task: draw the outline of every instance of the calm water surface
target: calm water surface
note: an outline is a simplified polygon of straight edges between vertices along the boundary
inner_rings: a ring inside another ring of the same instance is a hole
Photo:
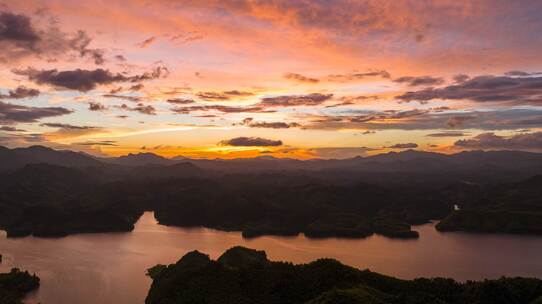
[[[139,220],[134,231],[129,233],[83,234],[54,239],[33,238],[7,239],[4,231],[0,232],[0,253],[4,256],[0,272],[8,271],[12,267],[17,267],[37,273],[42,280],[40,289],[27,299],[26,303],[59,304],[77,303],[82,304],[106,303],[104,304],[143,303],[151,281],[144,274],[146,269],[158,263],[167,264],[175,262],[187,252],[196,249],[209,254],[215,259],[225,250],[235,245],[241,245],[266,251],[270,259],[291,261],[296,263],[307,262],[322,257],[333,257],[349,265],[403,278],[446,276],[460,280],[490,278],[496,278],[503,275],[516,276],[542,277],[542,237],[448,233],[438,233],[431,224],[414,227],[422,236],[417,240],[394,240],[379,236],[356,240],[335,239],[311,240],[304,237],[264,237],[248,240],[243,239],[239,233],[225,232],[202,228],[188,229],[162,226],[157,224],[152,213],[148,212]]]

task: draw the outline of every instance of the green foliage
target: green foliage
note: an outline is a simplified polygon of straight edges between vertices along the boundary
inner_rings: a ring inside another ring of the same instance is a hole
[[[418,232],[412,231],[410,225],[395,219],[385,218],[376,218],[373,223],[373,230],[381,234],[389,237],[404,238],[418,238],[419,236]]]
[[[150,277],[152,279],[156,279],[167,267],[166,265],[158,264],[148,269],[147,270],[146,275]]]
[[[268,261],[267,260],[266,253],[263,251],[258,251],[245,248],[246,247],[237,246],[227,250],[223,255],[221,255],[217,261],[225,267],[236,268],[265,267]]]
[[[213,304],[226,303],[244,303],[281,304],[285,303],[330,304],[459,304],[515,304],[539,301],[542,296],[542,281],[537,279],[505,278],[475,282],[459,283],[451,279],[438,278],[407,281],[381,275],[367,270],[362,271],[346,266],[335,260],[329,259],[321,259],[307,264],[295,265],[288,263],[267,261],[264,252],[240,247],[235,247],[225,252],[217,261],[210,260],[208,256],[198,252],[189,253],[176,263],[162,270],[159,276],[155,277],[146,300],[146,304],[201,303]]]
[[[396,302],[394,297],[383,293],[377,290],[363,286],[359,287],[350,289],[335,289],[326,292],[314,299],[305,303],[310,304],[357,304],[361,303],[366,304],[391,304]]]
[[[533,234],[542,235],[542,176],[538,175],[518,183],[503,184],[490,186],[482,190],[478,197],[474,196],[475,199],[467,200],[465,206],[460,210],[454,211],[442,220],[436,227],[439,231],[468,231],[496,233]]]
[[[486,185],[436,180],[420,184],[406,175],[399,175],[383,183],[358,181],[346,183],[295,173],[220,174],[183,178],[182,172],[187,166],[166,167],[175,174],[146,176],[144,167],[133,169],[92,168],[78,169],[45,164],[33,164],[0,176],[0,226],[7,231],[9,237],[32,235],[45,237],[64,236],[71,233],[94,232],[130,231],[144,210],[152,210],[160,224],[179,226],[203,226],[230,231],[242,231],[243,237],[255,237],[268,234],[293,235],[304,233],[309,237],[366,237],[374,233],[396,238],[417,238],[419,234],[411,229],[411,225],[445,217],[436,227],[442,231],[464,230],[470,231],[542,234],[542,177],[536,176],[520,183]],[[461,210],[449,213],[455,203],[460,204]],[[160,171],[162,167],[154,167],[153,171]]]
[[[44,164],[27,165],[27,166],[6,176],[0,176],[0,226],[6,230],[8,237],[26,236],[32,234],[36,236],[49,237],[64,236],[71,233],[129,231],[133,229],[133,225],[142,213],[142,209],[133,201],[127,201],[130,197],[125,188],[117,184],[113,187],[102,184],[94,177],[76,169]]]
[[[499,232],[504,233],[529,234],[542,234],[542,213],[536,212],[515,212],[505,211],[483,210],[459,210],[452,213],[437,224],[436,228],[440,231],[475,231],[480,232],[495,233]]]

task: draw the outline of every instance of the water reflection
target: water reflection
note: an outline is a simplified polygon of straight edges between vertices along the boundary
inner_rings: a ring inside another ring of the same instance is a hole
[[[297,263],[306,262],[322,257],[332,257],[350,265],[404,278],[443,276],[452,277],[459,280],[489,278],[496,278],[503,275],[542,277],[542,260],[538,257],[542,249],[542,237],[534,237],[503,235],[485,235],[454,233],[443,234],[436,232],[431,224],[416,227],[422,237],[418,240],[394,240],[378,236],[360,240],[333,239],[311,240],[304,237],[264,237],[248,240],[243,239],[239,233],[223,232],[203,228],[185,229],[158,225],[149,211],[138,222],[134,231],[130,233],[84,234],[55,239],[47,239],[28,237],[20,239],[7,239],[4,232],[0,233],[0,252],[5,257],[0,267],[1,273],[15,266],[37,273],[43,279],[40,290],[28,298],[27,303],[58,304],[77,303],[84,304],[143,303],[151,281],[144,274],[147,268],[158,263],[166,264],[174,262],[185,253],[196,249],[210,254],[212,258],[218,257],[225,249],[237,245],[266,250],[271,260],[287,260]]]

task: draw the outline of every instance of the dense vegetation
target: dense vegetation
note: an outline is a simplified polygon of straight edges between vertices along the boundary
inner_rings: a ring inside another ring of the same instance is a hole
[[[0,226],[5,229],[10,237],[32,234],[38,236],[60,236],[77,232],[130,231],[134,223],[144,210],[153,210],[160,224],[183,226],[205,226],[219,229],[242,231],[245,237],[254,237],[265,234],[280,234],[289,235],[303,232],[310,237],[363,237],[376,233],[392,237],[409,238],[418,237],[417,233],[411,230],[410,225],[446,215],[450,207],[418,189],[391,189],[380,186],[363,183],[348,185],[337,185],[314,180],[308,176],[274,173],[253,175],[249,174],[240,174],[201,178],[125,179],[114,181],[100,181],[91,174],[77,169],[43,164],[29,165],[4,177],[4,182],[0,183]]]
[[[538,304],[542,298],[542,281],[537,279],[521,278],[505,278],[475,282],[459,283],[451,279],[438,278],[430,279],[401,280],[366,270],[358,270],[344,265],[333,259],[322,259],[306,264],[298,265],[282,262],[272,262],[267,259],[265,252],[235,246],[227,251],[215,261],[204,254],[196,251],[188,253],[175,264],[167,266],[156,266],[149,273],[154,280],[146,300],[146,304],[180,304],[205,303],[212,304],[275,303],[285,304],[289,303],[332,304],[344,303],[353,304],[421,304],[425,303],[456,304],[472,303],[511,304]]]
[[[538,175],[521,182],[515,183],[495,185],[481,191],[476,195],[472,195],[469,200],[465,200],[465,209],[454,211],[440,222],[436,227],[441,231],[471,231],[493,233],[537,234],[542,235],[542,175]]]
[[[0,273],[0,303],[5,304],[18,304],[22,303],[21,301],[27,293],[36,289],[39,287],[39,278],[34,275],[31,275],[27,272],[14,268],[8,273]]]
[[[292,235],[303,233],[310,237],[365,237],[375,233],[397,238],[415,238],[419,235],[410,226],[436,219],[444,219],[437,227],[442,231],[456,230],[539,234],[542,229],[541,214],[542,178],[531,176],[542,171],[542,154],[518,152],[468,152],[451,155],[411,151],[344,160],[318,160],[304,161],[267,158],[241,160],[170,160],[151,154],[131,155],[114,159],[99,159],[69,151],[57,151],[41,147],[16,149],[0,148],[0,228],[5,229],[10,237],[30,235],[43,236],[63,236],[71,233],[129,231],[144,210],[153,210],[160,224],[182,226],[205,226],[218,229],[242,231],[244,237],[255,237],[267,234]],[[452,211],[455,204],[460,205],[461,211]]]
[[[394,193],[388,189],[375,185],[360,183],[349,185],[335,185],[312,181],[303,176],[296,176],[281,174],[260,174],[228,176],[213,180],[177,180],[161,181],[153,185],[153,203],[156,217],[161,224],[184,226],[204,226],[227,230],[242,230],[244,237],[253,237],[265,234],[291,235],[303,232],[310,237],[327,237],[331,236],[354,237],[364,237],[376,232],[395,237],[417,237],[417,233],[410,230],[410,224],[445,215],[449,207],[434,200],[430,197],[422,197],[415,191],[403,191]],[[414,206],[419,206],[420,212],[413,214]]]
[[[23,168],[0,178],[0,227],[6,230],[9,237],[33,234],[37,236],[63,236],[71,233],[86,232],[96,232],[129,231],[133,229],[133,223],[141,216],[141,211],[134,207],[121,196],[125,193],[114,191],[102,191],[100,182],[91,176],[76,169],[44,164],[27,165]]]

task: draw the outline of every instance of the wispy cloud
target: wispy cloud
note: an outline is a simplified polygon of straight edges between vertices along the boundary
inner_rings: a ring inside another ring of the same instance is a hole
[[[218,145],[235,146],[249,147],[256,146],[267,147],[280,146],[283,144],[281,140],[276,140],[268,139],[257,137],[237,137],[231,139],[220,141]]]

